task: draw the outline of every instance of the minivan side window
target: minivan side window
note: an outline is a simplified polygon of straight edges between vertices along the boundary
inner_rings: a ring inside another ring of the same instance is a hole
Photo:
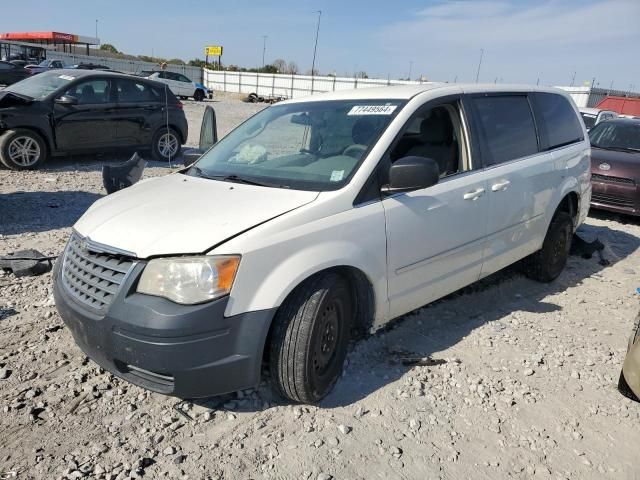
[[[541,132],[546,136],[546,149],[552,149],[557,148],[581,141],[583,140],[583,132],[578,118],[573,108],[567,99],[562,95],[551,93],[540,93],[534,93],[536,112],[536,116]]]
[[[532,112],[526,95],[501,95],[497,96],[481,96],[471,97],[471,101],[476,111],[480,138],[483,145],[483,157],[485,166],[495,165],[514,160],[534,154],[538,152],[537,135]]]

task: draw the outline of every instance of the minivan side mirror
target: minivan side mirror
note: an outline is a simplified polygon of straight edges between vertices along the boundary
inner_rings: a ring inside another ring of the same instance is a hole
[[[55,99],[55,103],[63,105],[77,105],[78,103],[78,98],[75,97],[70,95],[62,95],[62,96]]]
[[[382,192],[386,194],[390,194],[410,191],[427,188],[438,183],[440,175],[438,163],[434,159],[416,156],[408,156],[399,159],[391,165],[389,172],[389,184],[382,187]]]

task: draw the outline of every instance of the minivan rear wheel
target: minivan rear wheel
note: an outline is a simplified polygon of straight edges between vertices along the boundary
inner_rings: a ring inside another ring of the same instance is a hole
[[[39,168],[45,161],[47,157],[47,150],[45,142],[39,134],[29,129],[13,129],[5,132],[0,138],[0,161],[8,168],[14,170],[29,170]]]
[[[174,160],[180,154],[181,148],[181,143],[180,136],[176,130],[170,127],[169,128],[163,127],[154,134],[152,141],[152,151],[153,155],[157,160],[164,161]]]
[[[524,273],[527,277],[540,282],[548,283],[556,279],[565,267],[569,254],[573,229],[573,221],[571,217],[568,213],[559,210],[554,216],[549,227],[541,249],[524,259],[522,263]]]
[[[296,402],[309,403],[316,403],[329,393],[341,375],[348,348],[350,327],[353,315],[351,293],[348,282],[341,276],[335,273],[325,273],[314,276],[298,287],[294,291],[281,306],[276,316],[271,338],[269,363],[272,380],[275,387],[285,397]]]

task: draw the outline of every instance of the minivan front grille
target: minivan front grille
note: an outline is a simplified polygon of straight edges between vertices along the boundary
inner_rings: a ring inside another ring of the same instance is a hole
[[[124,279],[134,262],[133,258],[127,256],[91,251],[82,237],[74,232],[71,237],[65,250],[62,271],[62,282],[72,297],[85,306],[98,312],[104,312],[111,303]]]

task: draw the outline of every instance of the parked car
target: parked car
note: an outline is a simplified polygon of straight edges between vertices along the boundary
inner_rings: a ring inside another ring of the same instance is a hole
[[[595,208],[636,216],[640,215],[640,119],[620,118],[596,125],[589,133],[592,150],[591,166],[593,190],[591,205]]]
[[[26,78],[30,76],[30,73],[24,68],[9,62],[0,61],[0,85],[10,85]]]
[[[205,98],[212,98],[209,91],[201,84],[197,84],[184,75],[177,73],[164,70],[158,71],[145,70],[136,74],[141,77],[148,78],[166,84],[177,97],[184,98],[192,97],[197,101],[201,101]]]
[[[182,104],[163,84],[122,74],[100,71],[66,69],[53,71],[30,77],[3,90],[0,94],[0,161],[11,169],[34,169],[39,167],[51,156],[73,153],[87,153],[122,147],[131,148],[150,148],[157,159],[165,160],[177,157],[187,138],[188,127]]]
[[[375,330],[396,318],[520,260],[527,276],[546,283],[555,279],[565,267],[573,233],[587,215],[591,190],[589,179],[590,147],[577,109],[567,94],[552,88],[433,84],[335,92],[282,102],[264,109],[220,140],[190,167],[178,173],[148,180],[97,201],[77,222],[53,275],[56,307],[81,349],[105,369],[147,389],[187,398],[203,397],[257,386],[264,359],[268,364],[273,386],[284,396],[298,402],[317,402],[330,391],[340,376],[352,333]]]
[[[618,114],[616,112],[607,110],[602,110],[595,108],[580,108],[581,116],[583,120],[588,131],[600,122],[617,118]]]
[[[627,397],[635,401],[640,402],[640,311],[636,317],[633,327],[631,335],[629,339],[627,352],[623,364],[622,370],[619,378],[618,387],[620,392]]]
[[[60,60],[45,60],[36,65],[31,64],[24,67],[33,75],[38,74],[49,70],[53,70],[66,68],[65,64]]]
[[[79,63],[81,64],[76,64],[69,68],[91,70],[111,70],[111,68],[107,66],[99,64],[89,63]]]

